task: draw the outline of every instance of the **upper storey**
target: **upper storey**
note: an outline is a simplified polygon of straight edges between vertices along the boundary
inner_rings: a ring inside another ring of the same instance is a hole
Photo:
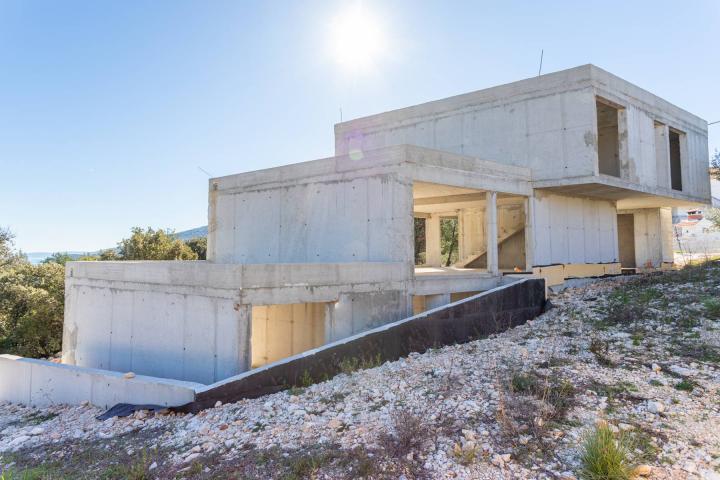
[[[708,165],[707,125],[705,121],[634,85],[592,65],[575,68],[449,98],[341,123],[335,126],[336,154],[345,154],[398,144],[410,144],[451,152],[531,169],[534,187],[561,190],[571,193],[612,199],[631,207],[693,202],[708,203],[710,196]]]

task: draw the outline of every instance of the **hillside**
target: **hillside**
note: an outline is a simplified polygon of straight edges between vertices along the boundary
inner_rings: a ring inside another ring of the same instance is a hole
[[[208,229],[207,225],[175,233],[174,236],[179,239],[185,241],[195,238],[207,237]]]
[[[174,233],[175,237],[183,241],[184,241],[207,236],[207,226],[204,226],[195,228]],[[52,255],[56,252],[30,252],[25,254],[30,262],[34,264],[38,264]],[[75,259],[84,256],[98,255],[102,251],[107,249],[101,249],[94,252],[82,252],[78,251],[62,252],[68,254]],[[115,247],[107,247],[111,249]]]
[[[525,478],[568,479],[580,477],[581,444],[597,422],[606,422],[628,449],[627,460],[654,479],[720,478],[720,263],[716,262],[672,273],[605,280],[550,296],[554,308],[527,324],[489,338],[430,351],[362,370],[349,361],[346,373],[319,384],[213,408],[194,415],[136,413],[134,417],[95,421],[100,411],[92,406],[34,409],[5,404],[0,410],[0,447],[3,462],[17,473],[31,469],[53,478],[362,478],[457,478],[490,479]]]

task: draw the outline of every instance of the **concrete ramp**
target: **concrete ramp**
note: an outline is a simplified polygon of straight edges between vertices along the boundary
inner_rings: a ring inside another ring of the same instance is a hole
[[[526,278],[426,312],[403,320],[385,325],[362,333],[244,373],[196,390],[195,400],[174,410],[194,412],[213,406],[218,400],[227,403],[246,398],[254,398],[288,388],[326,380],[340,373],[343,361],[360,364],[393,361],[414,352],[424,352],[429,349],[478,339],[524,323],[542,313],[545,301],[545,279]]]

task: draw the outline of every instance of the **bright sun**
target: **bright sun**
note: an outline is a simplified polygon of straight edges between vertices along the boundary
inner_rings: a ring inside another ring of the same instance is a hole
[[[384,52],[385,48],[385,41],[380,22],[374,15],[358,3],[336,17],[332,20],[329,43],[335,60],[344,68],[353,71],[359,71],[366,70],[373,66]]]

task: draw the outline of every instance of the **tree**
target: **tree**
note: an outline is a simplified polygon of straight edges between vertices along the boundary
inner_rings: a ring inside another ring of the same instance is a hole
[[[414,218],[414,247],[415,265],[422,265],[426,263],[426,218]]]
[[[710,162],[711,166],[711,171],[710,169],[711,176],[720,181],[720,152],[716,149]]]
[[[705,212],[705,217],[713,223],[715,229],[720,229],[720,209],[718,208],[711,208]]]
[[[0,268],[18,263],[26,260],[25,256],[20,252],[14,250],[14,241],[13,243],[14,236],[9,229],[0,227]]]
[[[117,254],[120,260],[197,260],[198,256],[186,243],[173,237],[171,231],[166,231],[161,229],[155,230],[149,227],[145,230],[139,227],[132,228],[132,234],[129,239],[124,239],[118,243]]]
[[[104,261],[122,260],[115,249],[107,249],[102,251],[101,251],[99,256],[99,260]]]
[[[72,261],[75,259],[67,253],[56,252],[41,262],[45,264],[50,263],[56,263],[64,266],[68,261]]]
[[[457,250],[458,244],[458,234],[457,230],[458,226],[458,221],[457,217],[449,217],[440,219],[441,239],[441,252],[446,268],[458,260],[458,254]]]
[[[190,249],[197,255],[197,260],[206,260],[207,252],[207,237],[198,237],[190,239],[185,242]]]
[[[32,357],[48,357],[58,352],[61,347],[64,304],[64,268],[60,263],[50,262],[33,266],[21,253],[14,250],[12,242],[13,235],[6,228],[0,231],[0,353],[9,353]]]

